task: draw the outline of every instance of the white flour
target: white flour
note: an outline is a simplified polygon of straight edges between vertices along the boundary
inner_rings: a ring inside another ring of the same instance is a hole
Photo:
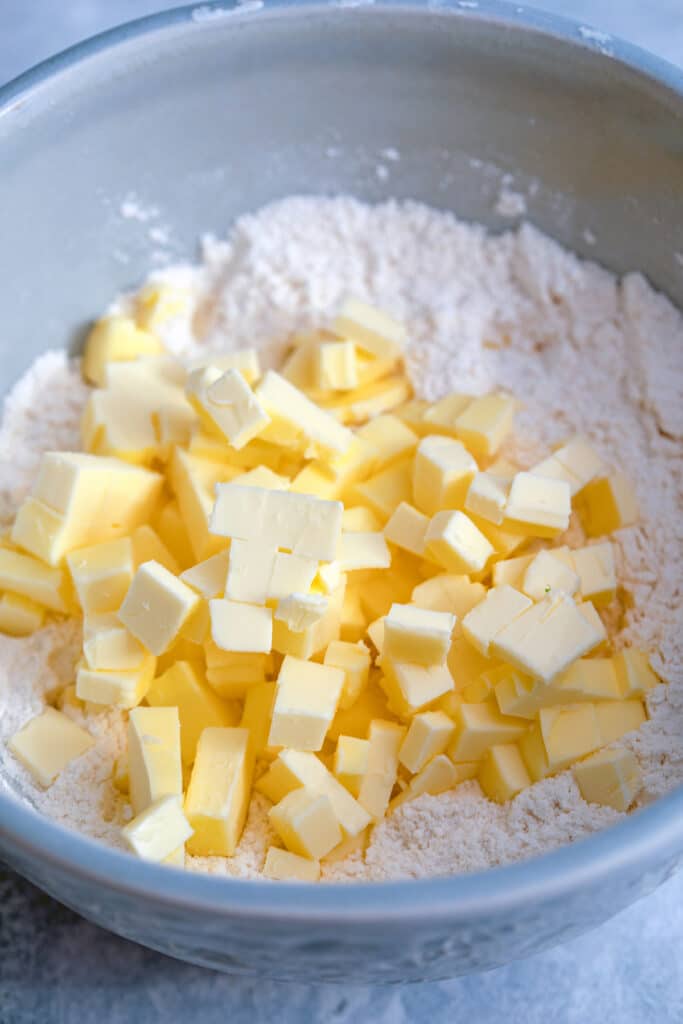
[[[449,390],[509,389],[525,402],[510,451],[525,466],[545,454],[548,444],[578,429],[635,480],[642,505],[641,525],[616,535],[623,591],[608,619],[617,646],[626,640],[654,652],[653,664],[670,685],[656,688],[649,699],[650,721],[626,742],[637,752],[645,778],[644,803],[683,781],[683,645],[679,620],[683,507],[681,480],[683,320],[677,311],[636,273],[620,282],[599,267],[582,262],[528,226],[494,239],[479,228],[411,202],[368,207],[350,199],[300,199],[295,197],[239,221],[228,242],[205,241],[202,266],[170,268],[153,276],[185,285],[193,298],[189,312],[169,326],[164,341],[178,355],[257,344],[275,361],[288,334],[324,322],[347,292],[377,303],[408,323],[411,341],[409,363],[418,393],[432,399]],[[617,820],[621,814],[583,802],[569,772],[531,787],[506,806],[492,805],[472,782],[440,797],[426,796],[404,806],[376,829],[364,858],[358,852],[328,866],[324,877],[366,880],[454,873],[511,861],[566,843]],[[77,421],[86,391],[62,352],[44,355],[8,397],[0,440],[0,516],[7,520],[31,483],[41,450],[78,445]],[[97,747],[70,767],[47,793],[39,792],[0,742],[0,782],[20,791],[43,812],[82,831],[116,844],[125,809],[110,783],[111,766],[123,740],[122,715],[112,712],[87,719]],[[0,741],[10,735],[39,709],[45,695],[69,679],[79,640],[77,624],[53,625],[27,640],[0,639]],[[234,859],[194,859],[190,867],[245,877],[258,875],[268,842],[265,799],[255,797],[239,852]]]

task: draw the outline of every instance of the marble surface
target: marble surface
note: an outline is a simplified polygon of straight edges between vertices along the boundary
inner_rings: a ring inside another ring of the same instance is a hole
[[[192,1018],[204,1024],[227,1021],[236,1024],[277,1021],[395,1024],[407,1022],[498,1024],[501,1018],[514,1024],[586,1024],[598,1020],[605,1024],[679,1024],[683,1017],[683,874],[591,934],[544,954],[483,975],[436,984],[378,989],[356,986],[311,988],[232,979],[174,961],[117,938],[81,919],[0,865],[0,1024],[96,1024],[154,1024]],[[88,35],[125,20],[175,5],[139,0],[0,0],[0,85],[39,60]],[[676,63],[683,64],[683,8],[679,0],[547,0],[537,5],[631,40]]]

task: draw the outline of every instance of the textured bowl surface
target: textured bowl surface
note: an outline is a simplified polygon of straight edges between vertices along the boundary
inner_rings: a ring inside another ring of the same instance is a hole
[[[85,326],[118,290],[138,282],[149,269],[154,245],[147,222],[120,216],[121,203],[132,196],[163,211],[173,256],[190,258],[202,231],[222,232],[238,214],[286,194],[350,192],[366,200],[410,196],[499,230],[511,223],[494,210],[496,193],[508,180],[527,197],[528,218],[559,241],[618,272],[638,268],[681,306],[683,281],[675,249],[683,247],[683,74],[633,48],[596,36],[558,19],[497,3],[251,3],[178,10],[108,33],[46,63],[0,91],[0,269],[4,286],[0,354],[4,388],[47,346],[77,344]],[[440,978],[489,968],[580,933],[650,891],[677,868],[683,849],[683,791],[678,791],[604,833],[536,860],[482,874],[421,882],[313,887],[219,880],[143,864],[49,823],[0,791],[0,852],[11,865],[65,904],[113,931],[175,956],[230,972],[307,980],[393,981]],[[401,152],[388,181],[376,173],[383,149]]]

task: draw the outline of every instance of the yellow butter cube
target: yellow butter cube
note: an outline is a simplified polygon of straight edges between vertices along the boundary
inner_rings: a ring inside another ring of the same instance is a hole
[[[453,437],[457,436],[456,420],[473,401],[473,396],[465,393],[453,392],[424,409],[422,420],[426,428],[425,433],[442,434]]]
[[[658,678],[651,668],[647,654],[639,650],[631,648],[625,648],[616,655],[613,660],[620,696],[624,698],[644,695],[661,681]]]
[[[374,381],[323,403],[324,407],[342,423],[349,425],[364,424],[373,418],[394,410],[408,399],[412,393],[412,385],[405,375],[392,375]]]
[[[592,447],[582,437],[574,437],[556,449],[551,457],[534,467],[531,471],[540,476],[566,480],[570,487],[572,497],[579,493],[586,485],[603,471],[602,460]]]
[[[81,756],[95,744],[90,734],[75,724],[68,716],[48,706],[42,713],[33,718],[8,740],[8,748],[30,773],[35,781],[43,788],[49,787],[70,762]]]
[[[300,750],[320,751],[339,703],[345,680],[344,672],[340,669],[286,656],[279,673],[268,743],[274,746],[285,746]]]
[[[399,751],[399,761],[412,773],[417,773],[434,757],[445,751],[454,733],[454,724],[447,714],[440,710],[419,713],[414,716]]]
[[[122,834],[131,850],[143,859],[155,862],[165,861],[189,839],[192,834],[192,828],[184,814],[179,796],[167,796],[156,801],[142,811],[122,828]]]
[[[446,755],[440,754],[433,758],[412,778],[404,791],[394,798],[391,804],[392,810],[404,803],[425,794],[436,796],[453,788],[466,778],[474,777],[471,773],[471,766],[467,765],[467,770],[462,771],[463,766],[455,765]]]
[[[582,795],[587,802],[613,807],[617,811],[626,812],[633,802],[642,788],[642,777],[638,763],[633,753],[625,748],[614,748],[600,751],[573,766],[573,773]]]
[[[93,669],[86,665],[79,665],[76,675],[76,694],[79,699],[97,704],[112,706],[124,709],[135,708],[145,697],[153,679],[156,666],[156,657],[145,653],[143,660],[137,667],[129,669]]]
[[[412,484],[413,499],[418,508],[432,517],[442,509],[451,509],[462,508],[470,485],[478,470],[477,463],[461,442],[450,438],[437,435],[432,435],[423,438],[418,445],[414,460]]]
[[[0,632],[10,636],[19,637],[29,636],[42,627],[45,617],[45,608],[28,598],[18,594],[4,593],[0,598]]]
[[[130,463],[149,466],[155,458],[161,458],[163,453],[155,427],[152,410],[138,399],[133,391],[124,391],[116,387],[96,391],[91,394],[86,405],[81,422],[81,435],[84,449],[98,455],[111,455]]]
[[[384,534],[387,540],[403,550],[420,557],[424,555],[426,535],[430,519],[407,502],[402,502],[396,507],[384,529]]]
[[[67,612],[69,608],[69,585],[64,573],[61,569],[51,567],[38,559],[7,548],[0,548],[0,588],[57,612]]]
[[[622,696],[613,659],[607,658],[579,658],[562,673],[553,680],[551,688],[559,694],[563,694],[567,701],[618,699]]]
[[[334,759],[334,775],[355,798],[359,797],[363,777],[367,774],[370,748],[370,741],[356,737],[341,735],[338,739]]]
[[[520,738],[518,744],[521,756],[533,782],[537,782],[551,774],[551,771],[540,725],[538,721],[534,721]]]
[[[415,664],[394,662],[384,659],[382,663],[383,674],[380,683],[387,696],[390,709],[401,718],[408,718],[432,704],[454,688],[453,679],[447,666],[439,665],[427,667]]]
[[[302,788],[291,792],[269,811],[269,822],[289,850],[303,857],[318,860],[332,850],[342,839],[342,833],[328,797],[323,794],[310,792],[306,789]]]
[[[448,756],[455,762],[469,762],[481,760],[488,748],[494,745],[515,742],[524,734],[528,727],[524,720],[502,715],[493,701],[488,701],[483,703],[470,704],[464,703],[459,706],[454,716],[455,736],[448,749]]]
[[[537,683],[528,676],[509,666],[505,666],[506,672],[494,685],[494,690],[497,703],[502,714],[529,718],[533,718],[543,704],[543,695],[548,688],[543,684]]]
[[[474,524],[492,545],[496,557],[507,558],[521,547],[528,543],[529,537],[524,534],[497,525],[477,515],[471,513],[469,517]]]
[[[514,478],[511,485],[506,508],[505,526],[532,536],[553,538],[568,528],[571,509],[570,489],[566,481],[540,477],[528,472],[518,472]]]
[[[419,439],[417,433],[404,423],[395,415],[388,413],[375,417],[367,423],[358,429],[357,435],[371,444],[374,450],[374,463],[376,470],[386,468],[396,461],[412,453],[417,446]]]
[[[404,325],[379,308],[352,297],[347,297],[332,325],[333,332],[342,338],[347,338],[355,342],[359,348],[376,357],[393,359],[401,357],[406,338],[406,330]]]
[[[522,583],[522,591],[531,598],[537,601],[542,599],[549,594],[564,593],[572,597],[578,590],[580,585],[580,578],[574,570],[558,558],[552,551],[541,550],[532,559],[525,571]]]
[[[462,632],[461,627],[456,627],[456,631],[447,660],[448,667],[454,682],[455,689],[460,692],[469,684],[478,679],[482,673],[499,663],[480,653],[467,639]]]
[[[120,622],[114,612],[98,615],[89,615],[84,618],[83,629],[83,651],[87,666],[92,669],[131,670],[140,668],[149,657],[143,646]]]
[[[342,580],[342,571],[338,561],[319,563],[312,583],[307,587],[298,587],[290,588],[280,596],[285,596],[294,591],[305,593],[311,586],[313,592],[326,594],[328,595],[334,592],[339,586]]]
[[[240,727],[249,730],[250,740],[256,758],[271,758],[277,755],[279,748],[269,747],[268,740],[276,687],[275,682],[264,682],[251,685],[246,689]]]
[[[454,573],[476,573],[482,571],[493,552],[493,547],[483,534],[467,515],[459,511],[446,511],[439,512],[431,519],[425,538],[426,552],[448,571]]]
[[[638,521],[639,513],[637,498],[631,483],[623,473],[615,473],[610,476],[599,477],[593,480],[585,487],[577,500],[577,508],[586,536],[597,537],[634,524]]]
[[[615,597],[617,584],[613,545],[609,541],[574,550],[571,554],[575,570],[578,575],[580,582],[579,588],[581,596],[584,600],[591,600],[595,605],[604,606],[610,603]]]
[[[512,427],[517,402],[511,397],[500,394],[490,394],[473,399],[457,417],[455,423],[457,437],[476,455],[490,457],[496,454]]]
[[[357,350],[356,355],[359,387],[363,387],[387,377],[396,369],[399,361],[397,358],[389,357],[381,359],[366,352]]]
[[[268,600],[278,600],[292,593],[307,593],[319,569],[317,560],[286,552],[278,551],[275,556],[274,564],[267,595]],[[328,592],[336,589],[339,584],[338,577]]]
[[[272,612],[270,608],[240,603],[223,599],[212,599],[209,603],[211,622],[211,637],[216,645],[225,651],[248,653],[269,653],[272,647],[273,633]]]
[[[213,353],[199,358],[190,362],[187,369],[191,372],[210,366],[216,367],[224,372],[231,369],[239,370],[247,382],[251,385],[257,382],[261,375],[258,352],[252,348],[245,348],[219,354]]]
[[[145,524],[136,528],[131,535],[133,551],[133,559],[135,568],[147,561],[156,561],[177,576],[181,572],[177,559],[162,540],[156,531],[149,525]]]
[[[588,703],[544,708],[539,711],[539,723],[548,761],[550,772],[559,771],[567,767],[575,761],[595,750],[602,745],[599,723],[595,705]]]
[[[224,596],[230,556],[230,551],[222,551],[205,560],[198,563],[180,574],[180,579],[199,593],[207,600]]]
[[[267,852],[263,868],[264,877],[280,881],[307,882],[319,882],[321,871],[319,861],[309,859],[286,850],[270,846]]]
[[[343,392],[351,390],[359,386],[355,343],[347,340],[326,342],[316,347],[314,354],[313,366],[315,386],[323,390],[339,391]]]
[[[207,727],[202,732],[197,746],[195,760],[185,800],[185,813],[194,831],[187,848],[194,856],[233,856],[242,834],[247,813],[253,777],[254,757],[248,730],[241,728]]]
[[[353,439],[352,433],[325,410],[314,403],[301,391],[273,370],[268,370],[257,387],[255,393],[256,397],[270,417],[271,422],[260,435],[265,439],[280,443],[299,451],[307,458],[324,457],[345,452]]]
[[[161,540],[174,557],[180,568],[186,568],[192,566],[196,560],[194,556],[190,539],[177,502],[173,500],[163,506],[156,523],[156,528]]]
[[[462,619],[478,604],[483,600],[486,594],[486,588],[480,583],[471,581],[467,575],[440,574],[417,585],[412,592],[411,603],[436,611],[444,611],[453,613],[458,619]]]
[[[408,662],[424,666],[443,665],[447,657],[456,620],[455,616],[449,613],[424,609],[414,605],[393,604],[384,622],[383,658],[387,658],[395,662]]]
[[[377,450],[374,444],[356,433],[345,452],[325,459],[309,463],[310,468],[324,475],[327,482],[324,486],[329,486],[332,481],[333,497],[337,497],[357,481],[365,479],[375,470],[377,463]]]
[[[529,554],[501,560],[494,562],[492,569],[492,583],[494,587],[506,584],[518,590],[522,589],[525,574],[528,567],[536,556],[533,554]]]
[[[119,609],[131,584],[135,566],[132,539],[125,537],[84,548],[76,549],[68,554],[66,559],[81,607],[86,615],[107,613]]]
[[[270,422],[270,417],[238,369],[229,369],[224,372],[216,367],[210,366],[191,373],[187,385],[187,394],[190,401],[202,417],[205,424],[220,434],[226,442],[238,451],[254,438],[263,432]]]
[[[371,660],[369,650],[361,643],[352,643],[341,641],[334,641],[328,645],[324,658],[324,665],[341,670],[344,674],[344,681],[339,703],[339,707],[343,709],[353,705],[367,684]]]
[[[277,551],[275,547],[252,540],[234,539],[231,544],[227,577],[225,584],[225,597],[231,601],[242,602],[260,605],[265,604],[269,594]]]
[[[158,282],[151,282],[140,289],[135,298],[136,323],[144,329],[152,331],[182,313],[187,309],[190,297],[188,292],[183,288]]]
[[[371,720],[381,718],[390,719],[392,715],[388,708],[386,695],[374,681],[370,681],[350,708],[338,710],[328,732],[328,738],[332,740],[338,739],[340,735],[350,735],[362,738],[366,738]]]
[[[405,727],[383,720],[375,720],[371,722],[368,734],[368,755],[367,770],[361,782],[358,799],[360,804],[374,821],[379,821],[386,812],[397,777],[398,767],[398,754],[406,732]]]
[[[177,707],[179,716],[181,753],[183,763],[189,765],[193,763],[199,738],[204,729],[208,727],[232,726],[236,724],[236,717],[233,708],[220,698],[204,680],[196,666],[186,661],[177,661],[174,665],[153,681],[146,695],[147,703],[153,707]]]
[[[502,803],[510,800],[522,790],[531,785],[531,778],[517,746],[513,743],[493,745],[485,754],[477,775],[479,783],[485,795],[495,802]]]
[[[122,316],[114,315],[99,320],[91,330],[86,341],[82,363],[82,373],[87,382],[102,388],[105,382],[107,364],[113,361],[122,361],[133,360],[143,355],[154,355],[164,351],[161,342],[154,334],[137,326],[133,320]]]
[[[199,598],[193,590],[157,562],[147,562],[138,568],[124,601],[119,611],[119,619],[139,641],[154,655],[163,654],[175,639],[182,627],[198,604]]]
[[[367,506],[385,523],[402,501],[410,501],[412,497],[412,458],[403,458],[363,482],[355,484],[351,491],[349,498]]]
[[[216,484],[226,482],[238,475],[240,470],[223,464],[191,456],[176,446],[170,460],[168,473],[171,486],[176,497],[182,522],[191,545],[193,556],[190,562],[205,559],[225,548],[225,542],[221,537],[213,535],[209,527],[215,502],[214,491]],[[158,526],[163,539],[161,520]],[[171,550],[175,551],[172,543],[167,542]]]
[[[346,532],[375,532],[381,529],[381,522],[377,515],[369,508],[362,506],[344,508],[342,519],[342,529]]]
[[[601,741],[597,746],[609,744],[619,739],[626,734],[636,730],[648,719],[642,701],[638,699],[628,699],[620,701],[600,701],[594,704]]]
[[[313,463],[307,463],[297,474],[292,481],[289,489],[294,493],[310,495],[326,500],[334,500],[339,496],[340,488],[339,484],[329,473],[324,466]]]
[[[501,631],[531,606],[531,600],[523,594],[506,584],[491,588],[484,599],[469,612],[462,621],[462,628],[465,638],[482,654],[488,657],[490,644]]]
[[[486,520],[496,525],[502,524],[504,517],[510,486],[510,482],[497,476],[490,472],[482,472],[475,475],[470,484],[464,503],[464,508],[466,512],[477,515]]]
[[[384,536],[382,532],[342,532],[338,558],[339,567],[342,572],[387,569],[391,564],[391,555]]]
[[[180,727],[177,707],[137,707],[130,711],[128,725],[128,754],[131,804],[136,815],[164,796],[182,797],[182,776],[180,746]]]

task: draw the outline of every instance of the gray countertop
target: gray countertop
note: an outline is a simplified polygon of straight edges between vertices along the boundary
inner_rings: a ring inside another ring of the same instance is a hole
[[[407,1022],[497,1024],[502,1019],[513,1024],[584,1024],[598,1020],[603,1024],[680,1024],[683,1017],[683,874],[594,932],[542,955],[482,975],[435,984],[380,989],[357,986],[311,988],[234,979],[171,960],[116,937],[82,920],[0,865],[0,1024],[49,1023],[55,1022],[149,1024],[187,1019],[207,1024],[226,1021],[236,1024],[277,1021],[395,1024]],[[84,37],[128,19],[177,5],[143,0],[0,0],[0,85],[30,65]],[[529,5],[543,7],[619,35],[683,65],[683,0],[547,0]]]

